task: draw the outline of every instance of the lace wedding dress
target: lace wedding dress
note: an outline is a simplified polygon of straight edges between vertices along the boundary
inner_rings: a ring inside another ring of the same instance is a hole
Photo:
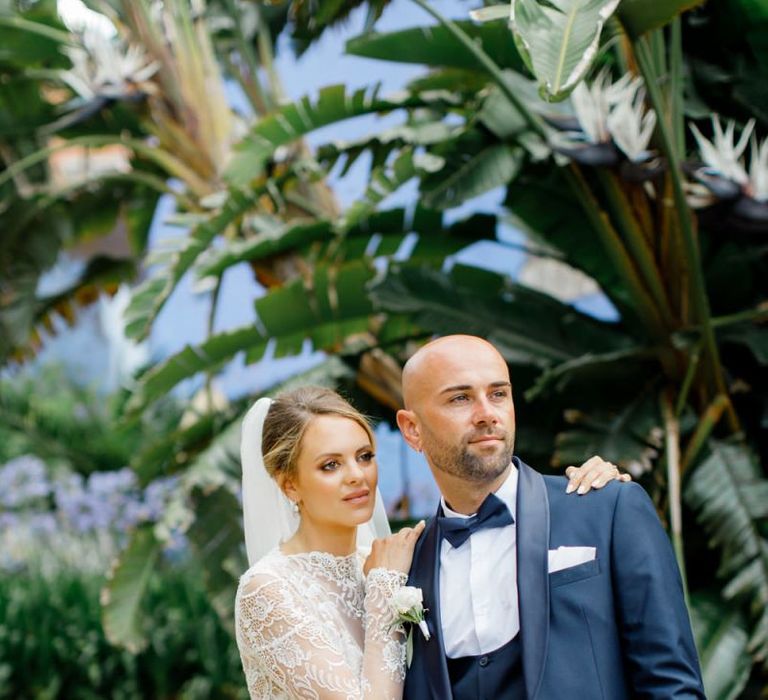
[[[366,578],[362,573],[363,556],[361,552],[344,557],[319,552],[285,555],[276,547],[249,569],[241,578],[236,599],[236,635],[251,699],[306,698],[328,700],[400,700],[405,674],[405,636],[401,625],[394,625],[395,614],[391,606],[392,597],[406,583],[407,575],[379,568],[371,570]]]

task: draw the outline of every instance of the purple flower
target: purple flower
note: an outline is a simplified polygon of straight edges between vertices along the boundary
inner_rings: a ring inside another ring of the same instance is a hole
[[[51,488],[47,478],[46,467],[42,461],[32,456],[22,456],[8,462],[0,468],[0,505],[9,508],[18,508],[47,497],[50,493]]]

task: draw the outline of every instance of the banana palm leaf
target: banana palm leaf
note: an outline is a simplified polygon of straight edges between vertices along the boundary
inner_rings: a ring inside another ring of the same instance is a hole
[[[505,203],[512,213],[514,222],[534,240],[542,243],[560,253],[562,261],[592,277],[599,285],[604,294],[623,312],[633,309],[626,282],[612,263],[591,223],[585,214],[582,204],[576,200],[559,169],[551,168],[541,165],[528,165],[508,187]]]
[[[655,0],[651,1],[645,0],[622,0],[617,14],[623,26],[632,37],[637,37],[649,31],[664,26],[681,13],[702,4],[705,0]]]
[[[748,681],[751,670],[751,660],[747,649],[748,643],[747,620],[739,606],[723,601],[719,594],[703,592],[691,595],[690,606],[691,620],[702,670],[705,689],[709,700],[735,700],[739,698]]]
[[[431,106],[438,108],[450,107],[451,99],[449,94],[406,94],[401,96],[379,97],[379,87],[364,88],[348,94],[345,85],[334,85],[322,89],[314,102],[307,96],[295,103],[287,105],[258,122],[235,148],[235,154],[226,172],[227,180],[237,186],[246,186],[261,174],[265,166],[278,147],[293,143],[310,132],[327,125],[361,115],[409,108]]]
[[[195,267],[198,278],[221,276],[228,268],[243,262],[253,262],[291,251],[299,251],[316,260],[332,259],[337,262],[363,257],[373,258],[394,255],[408,236],[417,235],[418,239],[412,252],[413,256],[448,256],[477,241],[496,238],[497,218],[492,216],[477,215],[447,226],[441,213],[418,206],[411,216],[402,208],[375,212],[340,235],[334,222],[327,220],[317,220],[277,226],[246,240],[226,241],[221,248],[208,250]]]
[[[445,164],[442,159],[428,153],[416,153],[409,147],[400,152],[391,165],[384,165],[374,169],[371,174],[370,183],[363,194],[344,214],[338,224],[340,231],[344,231],[357,224],[371,215],[382,201],[409,181],[418,176],[424,174],[437,172]]]
[[[558,434],[552,464],[556,466],[565,466],[579,463],[587,455],[598,455],[619,465],[624,469],[636,475],[650,470],[662,446],[662,422],[659,412],[656,392],[646,390],[614,412],[599,409],[594,412],[581,408],[566,411],[566,419],[573,427]],[[631,368],[626,375],[631,377]],[[612,386],[622,386],[615,382]],[[624,396],[629,392],[621,391]]]
[[[611,328],[546,295],[513,282],[507,277],[473,267],[456,264],[449,274],[420,264],[398,265],[390,265],[386,273],[371,286],[370,295],[378,309],[400,315],[408,315],[428,333],[468,333],[483,336],[498,347],[508,361],[543,368],[582,355],[590,348],[614,349],[623,339],[618,339]],[[538,321],[534,326],[530,321],[533,317]]]
[[[503,144],[491,144],[467,158],[462,158],[459,167],[445,167],[422,181],[423,203],[428,207],[445,208],[457,206],[470,199],[500,186],[504,186],[514,179],[521,167],[524,156],[522,149]]]
[[[768,668],[768,608],[765,603],[768,599],[768,542],[758,523],[768,517],[768,483],[754,454],[744,445],[711,441],[709,454],[691,476],[684,491],[684,498],[709,536],[711,545],[721,550],[721,564],[718,574],[727,580],[723,593],[725,599],[745,602],[751,610],[749,650]]]
[[[134,531],[129,545],[112,567],[101,593],[102,621],[106,636],[113,645],[124,647],[135,654],[141,651],[147,643],[145,619],[141,614],[141,602],[146,593],[150,578],[161,552],[161,545],[155,537],[150,526],[143,526]]]
[[[605,23],[613,14],[620,0],[551,0],[545,3],[538,0],[512,0],[510,11],[510,23],[517,46],[524,61],[539,83],[540,93],[544,99],[551,101],[563,100],[584,77],[596,59],[602,30]]]
[[[352,39],[346,43],[346,53],[367,58],[418,64],[427,66],[477,70],[482,68],[474,55],[443,26],[428,26],[386,33],[368,33]],[[500,67],[518,71],[523,69],[522,60],[513,43],[509,41],[509,31],[505,22],[496,22],[480,25],[467,21],[458,21],[457,25],[462,29],[490,55]]]
[[[230,191],[223,206],[217,214],[195,227],[186,238],[182,239],[178,248],[165,257],[160,264],[156,265],[149,277],[137,287],[125,315],[127,336],[137,340],[145,339],[150,332],[152,324],[182,277],[208,247],[213,239],[257,204],[267,189],[265,185],[245,193],[234,189]]]
[[[204,371],[213,371],[240,352],[245,352],[246,362],[255,362],[263,356],[272,340],[276,357],[299,353],[308,338],[316,349],[339,351],[348,335],[369,332],[372,328],[373,308],[365,293],[366,286],[376,272],[370,261],[360,260],[339,265],[319,266],[307,280],[296,279],[282,287],[276,288],[255,302],[257,320],[253,325],[215,335],[197,347],[189,346],[151,369],[138,381],[136,389],[127,406],[128,414],[136,414],[150,403],[160,398],[182,380]]]

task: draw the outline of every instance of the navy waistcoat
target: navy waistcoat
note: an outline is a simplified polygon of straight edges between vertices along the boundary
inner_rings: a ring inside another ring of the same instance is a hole
[[[448,672],[454,700],[525,700],[526,695],[522,669],[522,648],[519,634],[501,647],[487,654],[447,659]]]

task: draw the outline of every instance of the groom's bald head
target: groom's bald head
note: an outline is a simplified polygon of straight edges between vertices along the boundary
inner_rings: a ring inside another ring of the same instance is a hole
[[[428,343],[419,349],[405,364],[402,375],[402,385],[404,404],[407,409],[415,408],[425,397],[440,390],[442,384],[454,377],[479,365],[496,370],[500,381],[504,380],[509,381],[508,369],[505,360],[492,344],[480,337],[467,335],[451,335],[439,338]]]

